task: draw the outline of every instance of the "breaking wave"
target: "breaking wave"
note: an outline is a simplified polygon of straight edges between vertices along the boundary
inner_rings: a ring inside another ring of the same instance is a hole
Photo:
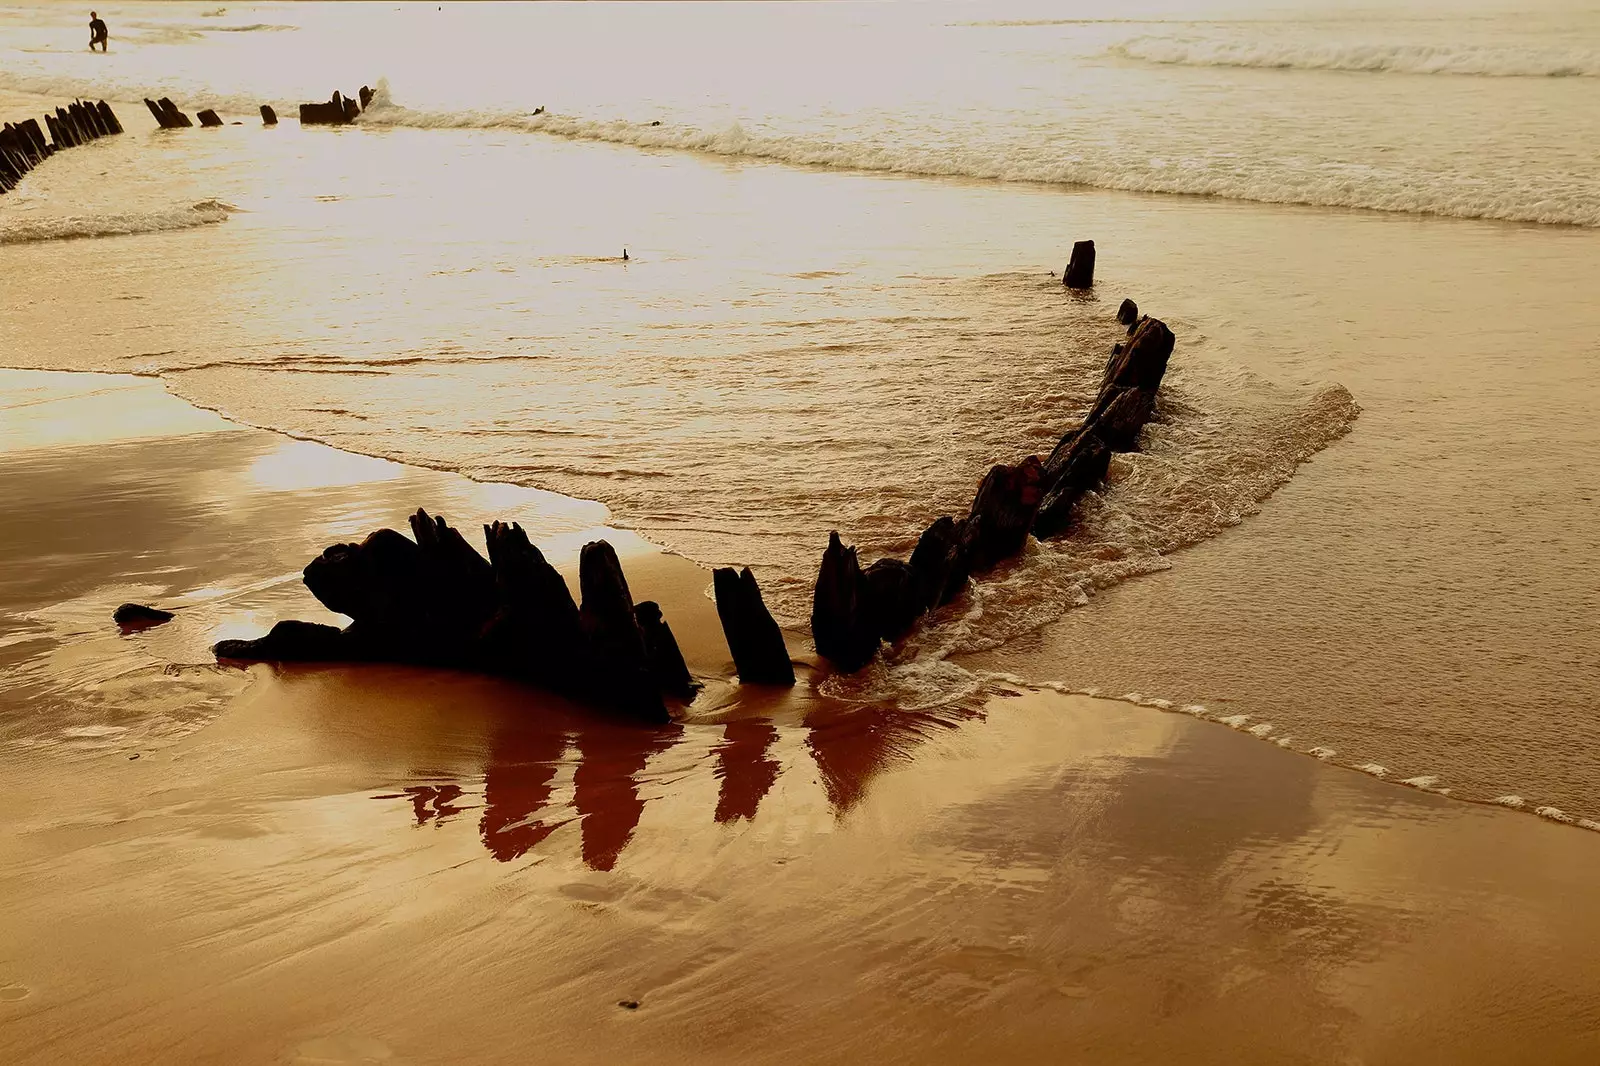
[[[224,221],[237,209],[215,200],[205,200],[193,204],[146,212],[81,216],[46,216],[9,219],[0,214],[0,245],[9,245],[75,239],[133,235],[187,229]]]
[[[1460,45],[1374,44],[1253,41],[1140,36],[1112,46],[1109,53],[1120,58],[1167,65],[1217,67],[1499,77],[1600,77],[1600,53],[1584,48],[1558,49]]]
[[[371,108],[359,118],[359,124],[430,129],[512,129],[569,139],[782,162],[788,164],[933,177],[958,177],[1007,182],[1074,185],[1134,192],[1201,196],[1235,200],[1592,227],[1600,226],[1600,201],[1578,184],[1507,174],[1503,185],[1453,179],[1447,174],[1372,170],[1358,174],[1346,166],[1280,171],[1270,159],[1257,166],[1242,166],[1237,158],[1158,159],[1137,146],[1098,145],[1086,152],[1081,145],[1033,139],[1022,145],[1000,140],[965,145],[901,143],[872,135],[841,142],[814,136],[750,132],[737,122],[716,131],[684,125],[544,113],[484,110],[426,111],[396,105],[382,80]]]

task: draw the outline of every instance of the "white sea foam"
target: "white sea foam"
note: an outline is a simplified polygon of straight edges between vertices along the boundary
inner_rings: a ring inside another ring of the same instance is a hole
[[[857,139],[831,139],[811,134],[747,131],[738,121],[720,129],[549,112],[493,110],[427,111],[397,105],[384,80],[360,124],[423,128],[513,129],[572,139],[775,161],[798,165],[928,176],[1084,186],[1136,192],[1179,194],[1243,200],[1600,227],[1600,203],[1587,188],[1569,183],[1546,185],[1512,174],[1495,183],[1440,181],[1437,174],[1386,173],[1376,168],[1326,167],[1280,172],[1269,166],[1246,166],[1236,157],[1169,160],[1144,149],[1070,143],[1054,150],[1030,131],[1024,144],[1002,136],[957,145],[890,139],[868,129]]]
[[[1139,36],[1111,46],[1111,56],[1168,65],[1296,70],[1327,70],[1352,72],[1504,77],[1600,77],[1600,53],[1585,48],[1511,47],[1472,45],[1429,45],[1382,42],[1341,43],[1321,41]]]
[[[85,238],[135,235],[186,229],[225,221],[236,209],[215,199],[153,211],[120,214],[116,213],[83,216],[73,215],[24,215],[11,218],[0,212],[0,245],[8,245]]]

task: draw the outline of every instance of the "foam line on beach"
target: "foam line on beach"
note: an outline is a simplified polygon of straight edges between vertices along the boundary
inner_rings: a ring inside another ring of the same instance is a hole
[[[147,212],[52,216],[48,215],[0,218],[0,246],[62,240],[134,235],[187,229],[225,221],[237,209],[215,200],[204,201]]]
[[[1509,794],[1487,797],[1459,796],[1452,788],[1441,785],[1441,777],[1431,774],[1420,774],[1404,778],[1396,777],[1390,767],[1374,762],[1340,762],[1334,749],[1318,745],[1302,746],[1288,736],[1273,736],[1271,726],[1261,722],[1251,726],[1251,714],[1218,712],[1200,704],[1186,703],[1136,692],[1111,694],[1096,686],[1076,686],[1060,681],[1034,679],[1007,672],[983,671],[973,675],[979,683],[974,689],[992,692],[1003,687],[1050,691],[1059,694],[1109,700],[1205,720],[1274,744],[1289,750],[1400,786],[1478,805],[1497,806],[1534,815],[1546,820],[1590,831],[1600,831],[1600,821],[1572,815],[1554,806],[1533,804],[1520,795]]]

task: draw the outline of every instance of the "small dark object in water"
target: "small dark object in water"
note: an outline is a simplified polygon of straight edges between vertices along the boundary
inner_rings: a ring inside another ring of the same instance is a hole
[[[125,603],[117,608],[113,614],[113,621],[126,629],[143,629],[163,624],[174,617],[173,613],[139,604]]]
[[[199,121],[202,128],[213,128],[223,126],[223,122],[214,110],[206,109],[197,113],[196,117]]]
[[[636,1000],[623,999],[618,1001],[618,1006],[627,1010],[637,1010],[641,1004]]]
[[[656,121],[652,121],[650,125],[653,127],[658,127],[662,125],[661,121],[657,120]]]
[[[747,568],[737,572],[731,568],[717,568],[713,573],[715,595],[718,614],[741,683],[750,683],[792,686],[796,682],[793,668],[781,630],[765,605],[753,573]]]
[[[1063,285],[1068,288],[1083,289],[1092,287],[1095,262],[1095,246],[1092,240],[1075,242],[1068,265],[1063,274]]]
[[[278,122],[278,118],[274,108],[268,104],[264,104],[260,106],[260,112],[264,125],[269,126],[275,126]]]
[[[370,87],[363,85],[359,91],[358,96],[361,110],[366,110],[375,95],[374,91]]]
[[[1117,321],[1123,325],[1132,326],[1138,321],[1139,315],[1137,304],[1131,299],[1125,299],[1120,304],[1117,314]]]
[[[532,112],[532,116],[539,116],[544,114],[546,109],[542,104]]]
[[[627,249],[625,247],[621,258],[623,262],[627,262],[631,260]]]

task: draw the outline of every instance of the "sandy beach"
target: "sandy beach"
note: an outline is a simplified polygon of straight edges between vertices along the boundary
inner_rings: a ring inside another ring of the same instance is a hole
[[[110,36],[90,51],[87,8],[0,0],[0,839],[0,1066],[422,1066],[551,1063],[1557,1066],[1600,1063],[1600,521],[1600,157],[1600,9],[1563,0],[1128,0],[582,4],[131,1],[98,13]]]
[[[8,432],[0,467],[11,494],[4,607],[6,744],[0,894],[8,934],[0,960],[0,1057],[8,1062],[479,1063],[656,1061],[1582,1063],[1600,1054],[1593,1004],[1600,929],[1586,898],[1600,871],[1600,836],[1519,814],[1420,792],[1281,750],[1218,724],[1124,703],[1021,689],[924,713],[839,703],[818,695],[804,637],[791,635],[802,684],[782,699],[741,698],[733,686],[702,569],[604,527],[603,508],[355,456],[226,423],[137,378],[9,372]],[[515,515],[569,567],[581,542],[603,533],[618,541],[638,595],[659,597],[693,668],[713,689],[702,710],[667,730],[640,729],[513,683],[442,671],[370,666],[229,669],[209,664],[208,642],[314,610],[294,567],[329,540],[400,518],[422,500],[462,523]],[[130,595],[182,609],[169,625],[123,637],[108,617]],[[75,705],[103,726],[78,729],[62,709]]]

